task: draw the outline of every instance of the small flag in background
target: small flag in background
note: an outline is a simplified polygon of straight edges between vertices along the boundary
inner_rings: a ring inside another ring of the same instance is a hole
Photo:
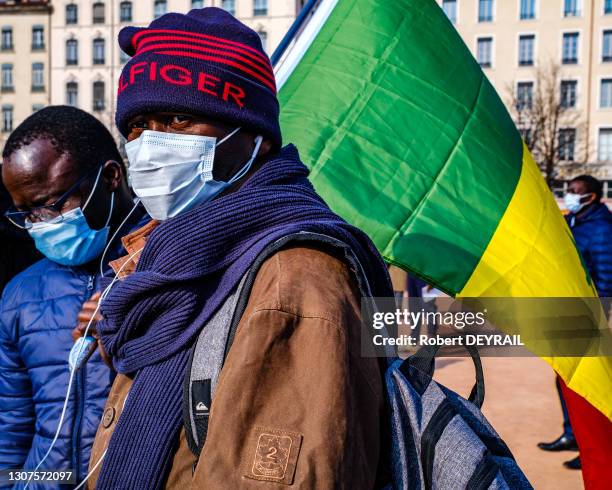
[[[307,24],[276,65],[284,140],[295,143],[311,172],[311,181],[330,206],[348,221],[366,231],[389,262],[409,270],[452,295],[468,297],[595,297],[596,293],[556,203],[503,104],[463,41],[434,0],[322,0]],[[612,420],[612,361],[610,357],[546,358],[570,387]]]

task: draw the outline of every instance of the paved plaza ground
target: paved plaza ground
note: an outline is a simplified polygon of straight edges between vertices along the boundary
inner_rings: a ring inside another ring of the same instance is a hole
[[[515,457],[536,490],[574,490],[583,488],[580,472],[565,469],[561,463],[574,457],[576,452],[548,453],[537,448],[537,443],[541,441],[549,442],[561,434],[561,412],[554,383],[554,374],[548,365],[539,358],[483,358],[486,392],[483,412],[509,446]],[[468,358],[438,358],[435,378],[447,386],[467,397],[474,382],[474,371],[472,360]]]

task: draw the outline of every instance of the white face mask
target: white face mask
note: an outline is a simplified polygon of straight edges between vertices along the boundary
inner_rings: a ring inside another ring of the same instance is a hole
[[[568,192],[564,197],[564,203],[566,208],[569,212],[574,214],[580,211],[587,203],[581,203],[581,199],[591,195],[589,194],[580,195]]]
[[[256,157],[263,139],[260,135],[255,139],[255,148],[248,162],[228,182],[214,181],[212,173],[216,147],[238,132],[239,127],[217,143],[216,137],[170,133],[146,130],[135,140],[126,144],[125,148],[130,165],[128,170],[129,180],[135,193],[139,197],[150,216],[157,220],[165,220],[176,216],[214,198],[247,173]]]

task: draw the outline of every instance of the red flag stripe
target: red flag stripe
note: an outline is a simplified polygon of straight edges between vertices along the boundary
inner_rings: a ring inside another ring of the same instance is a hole
[[[235,67],[260,81],[269,88],[276,94],[276,89],[275,84],[270,82],[270,81],[259,74],[239,63],[219,57],[199,54],[188,51],[165,50],[163,51],[156,51],[157,54],[161,54],[194,58],[216,62]]]
[[[132,39],[132,44],[135,50],[136,49],[138,40],[144,35],[153,34],[179,34],[202,39],[207,39],[242,48],[249,51],[258,57],[263,61],[269,63],[269,60],[262,53],[248,45],[238,42],[225,39],[210,35],[181,30],[159,29],[146,29],[135,34]]]
[[[266,71],[259,65],[241,56],[234,53],[217,50],[204,47],[181,43],[159,43],[157,44],[153,44],[144,48],[139,48],[137,54],[153,50],[158,51],[161,49],[171,49],[192,50],[220,55],[235,59],[251,67],[256,70],[274,84],[275,81],[274,76],[271,71]]]
[[[262,67],[272,72],[271,63],[267,60],[263,60],[260,58],[255,56],[250,52],[244,49],[225,45],[221,43],[195,38],[191,36],[181,35],[177,36],[165,35],[159,36],[151,36],[144,39],[138,43],[136,53],[140,52],[143,47],[150,44],[150,43],[164,41],[173,41],[188,42],[199,45],[211,46],[229,51],[233,51],[242,55],[248,56],[252,60],[257,63]]]

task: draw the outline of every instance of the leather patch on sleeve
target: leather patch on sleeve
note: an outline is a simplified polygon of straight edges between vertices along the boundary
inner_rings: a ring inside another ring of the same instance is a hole
[[[254,427],[249,436],[247,459],[244,470],[244,476],[255,480],[275,482],[287,485],[292,485],[298,457],[302,441],[302,434],[278,429],[272,429],[261,427]]]

